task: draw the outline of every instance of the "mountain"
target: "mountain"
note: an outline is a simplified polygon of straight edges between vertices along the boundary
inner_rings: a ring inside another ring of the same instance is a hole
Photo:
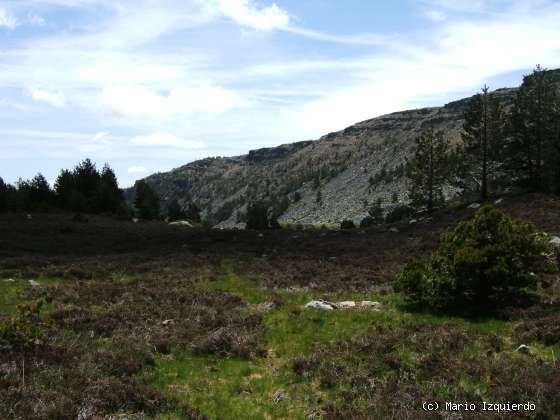
[[[397,112],[364,121],[337,132],[330,133],[314,141],[304,141],[251,151],[246,155],[231,157],[216,157],[199,160],[165,173],[156,173],[144,179],[161,195],[163,208],[170,200],[177,199],[184,207],[190,202],[196,202],[202,210],[202,217],[218,227],[238,227],[249,202],[267,201],[281,223],[328,225],[337,225],[344,219],[351,219],[358,223],[365,217],[372,204],[380,198],[386,211],[398,203],[406,202],[405,161],[414,151],[414,140],[428,127],[444,131],[452,141],[459,141],[463,122],[463,114],[470,98],[465,98],[442,106]],[[517,88],[503,88],[493,92],[506,107],[512,104]],[[554,77],[560,79],[560,70],[553,70]],[[130,198],[133,193],[130,189],[127,194]]]

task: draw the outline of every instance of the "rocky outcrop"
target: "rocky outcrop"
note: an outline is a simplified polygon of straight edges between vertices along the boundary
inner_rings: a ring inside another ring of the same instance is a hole
[[[468,102],[468,98],[449,103],[444,106],[397,112],[361,122],[338,132],[330,133],[315,141],[307,141],[251,151],[245,156],[209,158],[194,162],[166,173],[155,174],[145,179],[162,197],[164,203],[177,198],[182,205],[194,200],[203,211],[201,215],[219,227],[241,227],[242,215],[249,202],[259,200],[269,201],[281,223],[338,225],[344,218],[359,223],[367,214],[368,209],[376,200],[381,199],[383,208],[388,209],[400,202],[407,202],[404,166],[414,149],[414,140],[427,128],[442,129],[451,140],[458,141],[463,122],[463,114]],[[493,93],[507,106],[511,105],[517,89],[499,89]]]

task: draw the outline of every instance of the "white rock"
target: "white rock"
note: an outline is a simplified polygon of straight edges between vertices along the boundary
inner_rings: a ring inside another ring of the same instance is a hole
[[[470,209],[477,209],[481,207],[481,204],[479,203],[473,203],[467,207]]]
[[[315,300],[308,302],[305,306],[305,308],[311,308],[325,310],[333,310],[337,307],[334,304],[329,302],[317,300]]]
[[[380,302],[372,301],[362,301],[361,303],[360,301],[360,306],[364,308],[370,308],[379,309],[383,306],[382,305]]]
[[[30,285],[35,287],[40,285],[37,281],[33,280],[28,280],[28,282]]]
[[[516,350],[516,352],[520,352],[526,354],[530,354],[531,352],[531,351],[528,345],[522,344]]]
[[[555,245],[559,245],[560,247],[560,237],[555,236],[555,237],[552,238],[549,243]]]
[[[409,224],[413,224],[417,223],[417,219],[411,219],[409,222]]]
[[[5,279],[2,281],[9,283],[15,282],[16,281],[12,278],[7,278],[9,279]]]
[[[337,302],[336,305],[339,309],[346,309],[355,308],[356,306],[356,302],[354,301],[344,301],[342,302]]]
[[[192,224],[189,222],[185,220],[181,220],[179,221],[175,221],[168,224],[170,225],[177,226],[181,226],[192,227]]]
[[[394,233],[398,233],[400,232],[398,228],[393,227],[389,229],[389,232]]]
[[[134,223],[138,223],[139,221],[139,219],[137,218],[132,218],[132,222]]]
[[[175,320],[171,319],[167,319],[167,320],[162,321],[162,325],[165,326],[170,326],[175,324]]]
[[[500,198],[494,201],[495,206],[496,205],[498,205],[502,203],[503,202],[503,198]]]

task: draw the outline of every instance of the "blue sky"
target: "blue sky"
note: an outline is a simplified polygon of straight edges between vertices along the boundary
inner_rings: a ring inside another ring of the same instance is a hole
[[[390,1],[359,0],[77,0],[0,0],[0,176],[10,183],[41,171],[51,181],[62,168],[70,167],[87,156],[99,163],[109,162],[124,187],[151,173],[168,170],[202,157],[244,154],[250,149],[315,138],[368,118],[399,110],[440,104],[471,94],[488,82],[492,88],[516,85],[538,63],[549,68],[560,67],[560,1],[543,0],[398,0]]]

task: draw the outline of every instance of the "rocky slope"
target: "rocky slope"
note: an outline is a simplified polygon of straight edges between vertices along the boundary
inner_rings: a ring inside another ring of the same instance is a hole
[[[413,151],[415,138],[428,127],[443,131],[453,140],[459,140],[467,98],[443,106],[398,112],[361,122],[338,132],[330,133],[315,141],[307,141],[251,151],[244,156],[211,158],[196,161],[168,172],[151,175],[146,180],[162,197],[164,203],[177,198],[182,205],[194,200],[203,210],[203,216],[219,227],[237,226],[248,203],[254,200],[270,200],[280,222],[291,223],[336,225],[346,218],[359,223],[373,203],[380,198],[385,209],[407,200],[404,172],[404,164]],[[516,89],[501,89],[494,92],[507,105],[513,100]]]

